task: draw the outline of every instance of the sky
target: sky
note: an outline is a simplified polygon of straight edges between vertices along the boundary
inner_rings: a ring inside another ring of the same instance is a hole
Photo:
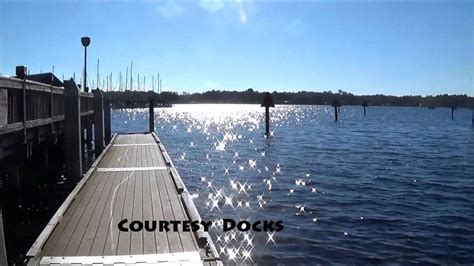
[[[101,82],[111,74],[116,87],[120,71],[125,80],[126,70],[132,60],[134,84],[139,73],[142,84],[145,76],[147,87],[151,87],[152,77],[160,73],[164,91],[193,92],[216,89],[225,90],[294,91],[346,91],[359,95],[375,94],[410,95],[466,94],[474,97],[474,2],[448,1],[300,1],[252,1],[248,0],[178,1],[117,2],[113,1],[51,1],[7,2],[0,0],[0,74],[13,76],[17,65],[26,65],[31,73],[50,72],[54,66],[56,77],[68,79],[75,75],[80,81],[84,52],[80,40],[81,36],[90,36],[92,42],[88,48],[88,76],[90,84],[96,77],[96,67],[98,58]]]

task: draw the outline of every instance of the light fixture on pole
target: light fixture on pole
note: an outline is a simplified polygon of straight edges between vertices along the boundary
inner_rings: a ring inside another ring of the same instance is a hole
[[[88,37],[82,37],[81,40],[81,42],[85,49],[84,52],[84,71],[82,87],[84,92],[88,92],[87,83],[87,47],[89,46],[90,42],[90,38]]]

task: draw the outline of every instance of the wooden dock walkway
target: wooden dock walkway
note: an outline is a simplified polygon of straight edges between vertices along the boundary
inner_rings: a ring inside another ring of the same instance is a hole
[[[29,265],[79,265],[146,264],[169,263],[179,265],[216,265],[220,263],[215,247],[206,232],[162,231],[154,231],[123,232],[118,229],[118,223],[125,218],[130,221],[164,220],[168,221],[201,220],[199,215],[165,149],[155,134],[134,134],[116,135],[55,214],[28,252]]]

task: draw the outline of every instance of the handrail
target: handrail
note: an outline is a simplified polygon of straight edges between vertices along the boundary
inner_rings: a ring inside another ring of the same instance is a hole
[[[0,76],[0,90],[7,90],[8,95],[7,114],[8,117],[7,124],[0,125],[0,135],[15,132],[24,131],[28,128],[42,126],[64,120],[64,87],[59,87],[30,80],[24,80],[14,77],[8,77]],[[93,101],[94,95],[91,93],[80,92],[80,96],[82,100],[81,111],[81,116],[92,116],[94,111]]]
[[[64,93],[64,89],[63,87],[51,86],[51,85],[38,82],[30,80],[25,80],[25,81],[21,79],[13,77],[8,77],[0,76],[0,88],[2,89],[13,90],[22,90],[23,88],[23,83],[25,82],[26,89],[29,90],[34,90],[39,91],[50,92],[52,88],[53,89],[53,93],[62,94]]]

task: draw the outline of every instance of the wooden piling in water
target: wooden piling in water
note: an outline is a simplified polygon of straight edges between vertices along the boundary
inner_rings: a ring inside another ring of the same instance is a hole
[[[91,149],[92,145],[93,138],[92,131],[92,124],[90,120],[91,119],[87,119],[86,130],[86,145],[88,149]]]
[[[81,115],[80,94],[79,89],[73,79],[64,81],[64,106],[65,126],[64,138],[65,162],[66,176],[75,182],[79,181],[82,176],[82,153],[81,130]]]
[[[15,193],[19,193],[21,188],[20,168],[21,169],[24,165],[22,160],[21,162],[22,155],[17,154],[17,158],[9,158],[5,160],[3,165],[2,166],[2,167],[7,175],[6,179],[5,180],[6,182],[2,185],[5,186],[10,191],[14,192]]]
[[[111,112],[110,99],[110,95],[106,95],[108,96],[104,97],[104,108],[103,106],[104,114],[104,132],[105,144],[107,145],[110,141],[112,136],[111,131]]]
[[[366,108],[368,105],[367,101],[364,101],[362,104],[363,107],[364,117],[366,116]]]
[[[150,92],[149,95],[149,133],[154,132],[154,101],[153,92]]]
[[[265,118],[266,132],[266,136],[269,136],[270,134],[269,126],[270,126],[269,122],[270,118],[269,111],[269,107],[265,107]]]
[[[94,134],[95,154],[97,158],[102,152],[104,148],[104,122],[103,99],[103,94],[100,89],[96,89],[93,93],[94,93]]]
[[[265,107],[265,122],[266,132],[265,134],[268,138],[270,135],[270,128],[269,130],[270,124],[270,118],[269,109],[270,107],[274,107],[274,103],[270,93],[266,92],[265,95],[261,105],[261,107]]]
[[[335,120],[337,123],[338,119],[338,114],[339,110],[338,110],[341,106],[341,104],[337,98],[335,99],[334,99],[332,103],[332,107],[334,107]]]
[[[456,107],[455,106],[451,106],[451,118],[454,119],[454,112],[456,109]]]

